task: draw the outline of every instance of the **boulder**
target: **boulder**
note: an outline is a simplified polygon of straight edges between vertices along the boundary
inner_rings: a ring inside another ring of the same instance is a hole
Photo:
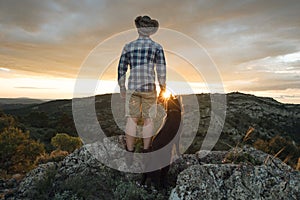
[[[177,178],[176,186],[172,191],[169,200],[190,199],[206,199],[210,200],[221,199],[293,199],[300,199],[300,172],[294,170],[280,160],[272,156],[248,146],[241,148],[235,148],[224,154],[224,158],[221,163],[212,164],[208,164],[212,159],[209,153],[206,159],[209,162],[196,163],[182,171]],[[200,151],[196,155],[201,153]],[[221,153],[215,154],[220,155]],[[214,155],[215,153],[210,154]]]
[[[258,166],[231,164],[206,164],[202,165],[194,165],[180,173],[177,179],[176,187],[173,189],[169,199],[172,200],[179,200],[183,199],[185,200],[204,199],[208,200],[223,199],[239,199],[243,200],[250,199],[285,199],[294,200],[300,199],[300,173],[297,171],[288,172],[274,169],[270,166],[262,165]]]

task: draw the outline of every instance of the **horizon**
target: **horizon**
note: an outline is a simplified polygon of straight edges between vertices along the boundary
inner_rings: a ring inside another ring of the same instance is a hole
[[[185,91],[196,94],[214,90],[208,90],[207,86],[217,87],[216,92],[221,90],[227,93],[238,91],[242,93],[272,98],[282,103],[289,103],[300,104],[300,29],[299,25],[300,11],[300,2],[293,0],[282,1],[278,0],[266,1],[243,1],[229,0],[226,4],[222,1],[212,2],[208,0],[183,2],[179,1],[140,1],[134,3],[130,1],[115,2],[106,0],[76,1],[56,1],[50,0],[42,1],[22,0],[0,1],[1,32],[0,37],[0,98],[16,98],[23,97],[35,99],[71,99],[74,95],[74,87],[79,73],[83,64],[95,48],[109,40],[123,35],[122,40],[118,40],[102,49],[100,56],[113,53],[119,56],[125,43],[137,38],[133,21],[137,15],[148,15],[159,21],[160,29],[151,38],[160,42],[165,49],[167,65],[167,86],[178,93]],[[91,82],[104,81],[102,87],[94,89],[96,94],[114,93],[118,91],[116,84],[118,57],[114,57],[108,66],[102,64],[102,60],[96,60],[86,80]],[[207,63],[200,63],[201,71],[197,70],[190,60],[175,51],[187,51],[191,58],[197,58],[201,53],[187,44],[164,36],[165,30],[171,30],[187,36],[200,45],[216,67],[220,77],[221,83],[206,81],[215,78],[210,73],[210,68],[205,67]],[[100,70],[105,71],[96,78],[95,76]]]
[[[65,98],[61,98],[45,99],[39,98],[21,97],[11,97],[13,98],[7,97],[0,97],[0,99],[20,99],[39,100],[46,102],[58,100],[71,100],[78,97]],[[238,91],[233,91],[231,92],[221,93],[227,95],[235,93],[237,93],[245,95],[249,95],[254,96],[258,98],[270,98],[282,104],[299,105],[300,105],[300,103],[296,103],[282,102],[272,97],[267,96],[263,96],[255,95],[250,93],[246,93]],[[222,94],[220,93],[210,93],[205,92],[201,93],[192,93],[178,94],[174,94],[179,96],[192,95],[198,95],[215,94]],[[107,92],[109,93],[94,94],[96,95],[88,96],[84,96],[78,98],[81,98],[86,98],[105,95],[121,94],[118,92],[113,92],[111,93]]]

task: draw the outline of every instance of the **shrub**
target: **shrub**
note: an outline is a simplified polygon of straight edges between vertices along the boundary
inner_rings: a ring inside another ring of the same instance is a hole
[[[14,127],[4,128],[4,131],[0,133],[0,169],[5,170],[9,173],[25,173],[34,168],[36,159],[41,155],[45,153],[44,145],[36,141],[29,138],[29,132],[24,133],[23,131]]]
[[[68,151],[66,152],[71,153],[76,149],[80,148],[82,145],[81,139],[78,137],[73,137],[68,135],[68,134],[63,133],[59,133],[51,139],[51,144],[58,149],[64,151]]]
[[[68,155],[70,154],[66,151],[63,151],[58,149],[53,151],[49,154],[51,155],[47,154],[44,154],[40,156],[37,160],[37,164],[44,164],[50,162],[59,162],[63,160],[67,155]]]
[[[254,147],[267,153],[271,155],[276,156],[290,165],[294,168],[296,168],[298,160],[300,156],[300,148],[293,144],[293,142],[286,139],[278,135],[268,140],[266,140],[258,139],[253,145]]]
[[[16,125],[16,121],[14,117],[0,112],[0,132],[3,132],[5,128],[11,127],[15,127]]]

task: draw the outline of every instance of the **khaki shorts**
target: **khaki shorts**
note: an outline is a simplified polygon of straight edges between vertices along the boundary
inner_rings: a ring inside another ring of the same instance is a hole
[[[157,97],[156,91],[148,92],[138,92],[130,90],[126,92],[126,103],[125,107],[126,117],[137,118],[141,118],[139,117],[146,118],[155,118],[156,114],[156,95]]]

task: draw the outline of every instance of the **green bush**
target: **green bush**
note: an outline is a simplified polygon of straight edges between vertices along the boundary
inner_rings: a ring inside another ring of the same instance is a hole
[[[71,153],[76,149],[80,148],[82,145],[81,139],[78,137],[73,137],[68,135],[68,134],[63,133],[59,133],[51,139],[51,144],[58,149],[63,151],[67,151],[67,152]]]

